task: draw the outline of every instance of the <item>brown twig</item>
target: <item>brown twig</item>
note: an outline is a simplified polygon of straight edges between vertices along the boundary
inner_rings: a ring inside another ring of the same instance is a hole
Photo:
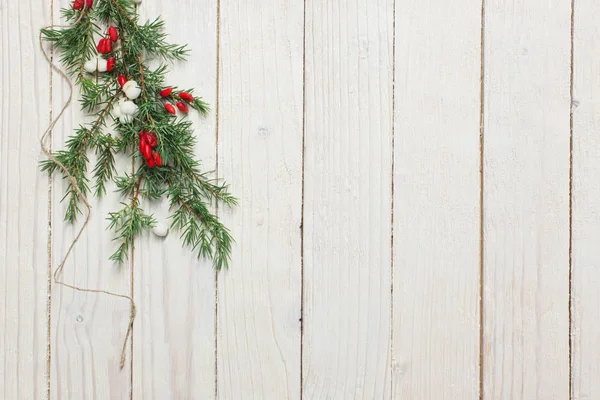
[[[87,29],[85,43],[86,43],[89,41],[91,33],[92,23],[90,22]],[[86,61],[84,59],[82,63],[80,66],[79,73],[79,77],[82,78],[83,76],[83,68]],[[80,17],[80,19],[84,14],[82,13]]]
[[[140,74],[142,91],[142,95],[145,101],[147,99],[144,76],[143,67],[141,56],[138,56],[138,60],[139,70]]]
[[[124,29],[121,17],[125,17],[129,21],[133,27],[137,30],[137,25],[127,14],[122,8],[115,0],[110,1],[116,6],[120,13],[119,18],[119,37],[121,41],[121,50],[123,62],[123,65],[125,69],[125,73],[127,74],[127,67],[125,62],[125,58],[124,33],[125,29]]]
[[[137,182],[135,190],[135,195],[132,201],[134,206],[135,206],[138,204],[138,200],[140,192],[141,183],[143,179],[143,175],[140,175]]]
[[[125,17],[134,27],[136,26],[135,22],[131,19],[118,3],[114,0],[111,0],[111,1],[117,8],[120,11],[121,15]]]
[[[178,196],[177,199],[178,203],[183,206],[191,213],[201,222],[203,222],[203,218],[199,215],[197,213],[188,203],[183,200]],[[173,188],[172,182],[169,178],[167,181],[172,191]]]
[[[87,142],[94,136],[94,132],[98,129],[101,122],[104,118],[106,114],[112,107],[112,103],[115,101],[119,94],[118,90],[113,97],[109,101],[104,109],[100,111],[96,120],[89,131],[89,133],[83,142],[78,152],[78,156],[81,157],[86,148]]]

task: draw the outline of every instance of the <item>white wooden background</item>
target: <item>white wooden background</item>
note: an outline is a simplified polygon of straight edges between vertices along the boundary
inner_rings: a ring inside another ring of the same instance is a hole
[[[239,208],[219,212],[237,239],[231,269],[218,275],[181,245],[174,233],[164,240],[151,235],[138,240],[131,264],[121,268],[106,262],[113,248],[104,217],[119,202],[114,196],[93,203],[93,220],[63,273],[67,282],[134,295],[139,312],[125,370],[118,370],[119,352],[129,313],[127,301],[52,286],[50,276],[76,231],[63,223],[63,182],[39,173],[39,136],[67,98],[67,85],[48,67],[38,47],[39,28],[59,21],[59,8],[70,5],[68,0],[0,1],[0,130],[0,399],[390,399],[600,399],[600,23],[600,3],[596,0],[216,0],[144,1],[140,11],[144,16],[164,16],[173,41],[191,44],[191,61],[172,68],[171,79],[181,86],[196,86],[215,110],[205,119],[195,118],[199,140],[197,151],[208,169],[216,169],[241,199]],[[53,132],[53,147],[59,148],[83,115],[74,107]],[[164,218],[165,205],[145,205]]]

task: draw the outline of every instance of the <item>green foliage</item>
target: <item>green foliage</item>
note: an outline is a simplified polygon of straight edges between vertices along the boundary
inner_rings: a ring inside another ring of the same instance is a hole
[[[90,77],[82,77],[79,81],[82,97],[80,100],[82,110],[91,113],[99,107],[107,104],[107,103],[114,94],[114,77],[109,74],[103,74],[94,79]]]
[[[95,54],[95,46],[93,40],[93,36],[99,34],[99,27],[95,25],[87,10],[83,12],[87,13],[79,20],[79,15],[70,10],[62,13],[70,21],[75,20],[72,26],[68,28],[58,28],[42,29],[42,37],[53,44],[55,48],[61,52],[60,61],[71,75],[78,73],[81,77],[83,64]]]
[[[145,213],[139,204],[167,198],[172,212],[171,228],[179,231],[183,244],[192,248],[198,256],[211,258],[216,269],[227,267],[231,254],[232,236],[212,211],[218,203],[228,206],[237,205],[237,199],[230,194],[226,185],[210,178],[210,173],[201,170],[199,161],[194,158],[195,139],[192,123],[184,118],[175,118],[164,110],[165,102],[177,103],[181,90],[172,85],[173,93],[165,99],[158,94],[165,86],[168,63],[185,59],[188,51],[185,46],[170,44],[164,31],[164,22],[160,19],[140,23],[133,0],[96,0],[92,9],[74,10],[70,8],[62,10],[63,17],[70,25],[65,28],[42,29],[42,37],[52,43],[60,55],[60,60],[81,90],[80,107],[94,120],[79,127],[67,141],[65,149],[53,153],[56,158],[73,177],[82,193],[86,197],[91,193],[98,197],[106,195],[108,185],[113,181],[116,193],[124,199],[121,210],[109,214],[109,227],[114,233],[119,245],[111,260],[122,264],[132,250],[135,237],[151,228],[156,222],[152,216]],[[121,123],[113,116],[114,106],[123,95],[116,77],[121,74],[138,83],[142,90],[141,96],[134,100],[139,110],[131,123]],[[50,173],[59,172],[67,182],[64,200],[67,201],[65,220],[74,223],[81,212],[80,200],[76,189],[55,160],[49,159],[41,163],[42,170]],[[155,135],[158,143],[155,149],[161,156],[163,166],[150,168],[139,153],[139,131],[149,131]],[[99,55],[96,50],[97,37],[105,37],[108,25],[116,26],[120,38],[109,55]],[[115,68],[112,72],[90,73],[83,69],[84,63],[91,58],[109,56],[115,58]],[[134,173],[118,172],[114,163],[118,154],[133,157],[137,169]],[[204,116],[210,111],[209,105],[198,97],[186,104]],[[88,177],[89,153],[93,154],[94,165]],[[145,64],[150,60],[158,60],[158,66],[153,70]],[[194,93],[193,87],[185,92]]]
[[[121,203],[124,207],[120,211],[110,213],[108,218],[110,222],[109,228],[115,231],[116,236],[113,240],[121,242],[117,250],[110,256],[110,260],[121,263],[126,259],[129,252],[133,247],[133,242],[135,237],[144,231],[154,226],[156,222],[152,216],[147,216],[139,206],[137,198],[133,198],[129,204]]]
[[[164,22],[158,18],[155,20],[138,26],[131,30],[131,36],[130,40],[126,42],[125,49],[125,55],[135,57],[144,52],[148,55],[158,57],[167,60],[184,60],[188,52],[186,46],[182,46],[170,44],[166,41],[166,35],[163,31],[164,27]]]
[[[86,175],[89,161],[87,154],[89,146],[89,140],[91,136],[91,131],[85,127],[81,126],[74,135],[69,138],[66,143],[66,150],[61,150],[55,153],[56,159],[68,170],[70,175],[74,178],[81,193],[85,196],[89,193],[89,180]],[[69,199],[64,220],[73,223],[76,219],[78,214],[81,214],[80,201],[77,191],[70,179],[65,175],[62,177],[68,182],[67,185],[66,193],[62,200]],[[42,171],[47,171],[51,174],[60,166],[53,160],[49,159],[41,162]]]
[[[94,192],[97,197],[100,197],[106,194],[106,183],[113,178],[114,173],[116,172],[115,165],[114,148],[113,150],[114,141],[110,135],[100,135],[97,141],[96,149],[97,159],[96,165],[93,171],[94,177],[95,179]]]

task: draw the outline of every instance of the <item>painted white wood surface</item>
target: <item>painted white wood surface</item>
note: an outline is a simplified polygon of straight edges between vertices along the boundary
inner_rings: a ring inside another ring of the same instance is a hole
[[[119,367],[122,346],[130,313],[130,303],[125,299],[94,293],[78,292],[53,283],[51,307],[51,384],[50,399],[86,399],[99,398],[122,399],[129,398],[131,387],[131,354],[127,354],[127,364],[122,371]],[[106,197],[99,199],[91,197],[92,217],[59,278],[66,283],[84,288],[105,290],[126,295],[130,294],[130,266],[127,262],[120,266],[107,259],[116,250],[118,243],[112,241],[112,232],[108,231],[108,213],[120,209],[120,198],[112,192],[112,187],[108,184]],[[52,235],[53,269],[61,261],[84,220],[84,215],[80,215],[75,225],[64,222],[64,218],[67,202],[61,203],[67,185],[57,172],[53,178],[52,209],[53,224]],[[53,130],[53,149],[62,149],[66,140],[80,124],[94,121],[79,109],[79,91],[75,89],[73,103]],[[68,99],[68,85],[57,73],[53,73],[52,107],[55,113],[59,112]],[[59,10],[66,4],[54,1],[54,20],[56,24],[63,24]],[[117,158],[116,167],[119,172],[131,170],[130,162]],[[95,164],[96,157],[90,151],[90,172]],[[82,212],[86,208],[81,204]]]
[[[600,17],[600,3],[588,0],[575,1],[574,15],[575,20],[573,41],[574,58],[573,93],[573,132],[572,245],[572,318],[571,322],[572,336],[572,400],[588,400],[600,398],[600,324],[600,255],[598,243],[600,227],[600,134],[600,58],[597,54],[600,43],[600,26],[596,23]]]
[[[440,0],[266,1],[183,1],[174,6],[157,0],[143,0],[142,15],[163,15],[173,41],[191,43],[191,62],[175,65],[170,75],[173,84],[195,86],[214,107],[209,118],[195,118],[199,141],[196,152],[209,170],[218,166],[218,176],[230,182],[241,203],[235,210],[218,210],[236,238],[232,268],[216,277],[208,261],[197,261],[172,232],[165,240],[151,235],[139,238],[133,262],[118,268],[106,260],[113,248],[104,217],[119,201],[111,196],[93,203],[93,220],[65,269],[64,279],[77,285],[134,294],[139,307],[132,348],[125,370],[119,371],[119,354],[129,312],[128,301],[53,287],[48,324],[48,260],[56,267],[76,230],[63,224],[63,181],[55,177],[52,193],[37,164],[42,157],[37,143],[52,109],[56,113],[66,98],[66,86],[55,73],[50,103],[50,73],[37,45],[38,30],[70,2],[66,0],[26,1],[0,3],[0,90],[0,272],[0,399],[39,399],[57,399],[253,399],[372,399],[477,399],[481,392],[484,399],[567,399],[571,375],[572,400],[599,398],[600,336],[597,254],[600,141],[596,140],[600,118],[595,92],[600,91],[598,54],[600,7],[591,0],[575,0],[574,49],[572,248],[572,315],[569,319],[569,147],[571,2],[485,1],[483,59],[480,52],[481,1],[468,0],[458,8]],[[54,147],[58,149],[83,117],[76,104],[55,129]],[[480,62],[484,63],[484,148],[479,150]],[[162,219],[167,215],[165,204],[143,204]],[[483,217],[480,221],[480,160],[483,155]],[[480,222],[484,229],[483,277],[480,273]],[[47,250],[49,205],[53,220],[51,253]],[[572,331],[572,365],[569,369],[569,323]],[[483,288],[483,310],[479,309],[480,284]]]
[[[535,2],[521,0],[513,2],[485,1],[484,84],[484,183],[483,336],[483,398],[566,399],[569,395],[569,154],[570,66],[570,1],[558,0]]]
[[[480,36],[481,4],[479,0],[464,1],[460,8],[451,2],[435,0],[409,0],[396,2],[395,140],[394,199],[394,265],[392,367],[393,397],[399,399],[477,399],[479,390],[479,326],[480,138]]]
[[[39,2],[20,2],[9,7],[4,2],[0,6],[0,51],[2,62],[0,72],[0,190],[0,396],[4,399],[46,399],[47,383],[48,269],[48,253],[47,248],[49,228],[48,189],[48,177],[38,171],[38,162],[41,152],[38,138],[46,127],[50,112],[50,71],[40,52],[37,38],[39,27],[50,23],[49,7],[39,8]]]
[[[209,261],[197,259],[194,252],[181,246],[180,233],[173,231],[164,239],[150,233],[137,241],[134,262],[134,295],[139,314],[134,329],[133,399],[208,399],[214,397],[215,389],[215,274]],[[203,162],[204,170],[210,171],[215,169],[216,155],[216,118],[217,16],[217,4],[213,1],[186,0],[178,2],[176,7],[167,2],[146,2],[139,9],[142,19],[153,19],[159,14],[165,19],[171,42],[188,43],[191,52],[188,62],[177,63],[170,68],[167,82],[178,87],[193,87],[197,89],[196,95],[201,96],[210,104],[213,111],[208,117],[200,118],[196,112],[190,112],[189,116],[194,123],[197,136],[196,154]],[[143,201],[142,207],[155,215],[160,222],[170,224],[168,202],[153,204]]]
[[[220,18],[220,40],[218,132],[219,174],[231,184],[231,189],[241,200],[236,210],[220,209],[219,213],[236,238],[230,270],[218,275],[217,390],[220,399],[298,399],[300,394],[301,238],[302,172],[303,48],[303,4],[295,0],[275,1],[221,1]]]
[[[306,4],[305,153],[304,241],[303,396],[308,399],[387,398],[390,392],[390,371],[391,243],[390,239],[391,227],[393,28],[392,1],[325,1],[308,0]]]

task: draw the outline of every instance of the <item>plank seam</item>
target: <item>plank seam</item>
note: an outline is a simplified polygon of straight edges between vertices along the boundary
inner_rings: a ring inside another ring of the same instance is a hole
[[[572,339],[572,283],[572,248],[573,240],[572,227],[573,215],[572,211],[573,195],[573,106],[574,72],[574,24],[575,20],[574,13],[574,0],[571,0],[570,28],[570,83],[569,94],[570,98],[569,107],[569,189],[569,221],[568,278],[568,362],[569,380],[568,385],[569,399],[573,399],[572,370],[572,350],[573,346]]]
[[[134,330],[134,326],[132,326],[130,342],[130,391],[129,389],[130,400],[134,399],[133,398],[133,378],[134,368],[133,364],[134,354],[134,343],[133,345],[135,335]],[[130,290],[131,298],[134,299],[134,283],[135,247],[135,237],[132,241],[132,244],[130,252],[131,261],[130,274]],[[136,161],[132,160],[132,173],[136,172],[135,171],[135,162]]]
[[[304,206],[305,194],[305,130],[306,108],[306,22],[306,0],[304,0],[303,5],[303,74],[302,97],[302,140],[301,149],[302,153],[301,158],[301,211],[300,234],[300,266],[301,270],[300,295],[300,348],[300,400],[303,400],[304,376],[303,360],[304,352],[304,281],[305,277],[304,272],[304,224],[305,210]]]
[[[479,224],[479,308],[479,399],[483,400],[484,396],[484,138],[485,84],[485,0],[481,0],[480,49],[480,126],[479,143],[480,158],[479,173],[480,187],[479,200],[480,204],[479,215],[480,219]]]
[[[215,90],[216,90],[215,103],[215,174],[218,180],[219,174],[219,136],[220,86],[220,43],[221,1],[217,0],[216,21],[216,77]],[[219,275],[216,269],[214,275],[215,276],[214,297],[215,304],[214,309],[214,394],[215,400],[218,399],[218,292]],[[219,217],[219,211],[218,202],[215,205],[215,210],[217,218]]]
[[[395,158],[395,112],[396,108],[395,97],[396,69],[396,42],[395,38],[396,28],[396,0],[392,4],[392,92],[391,135],[391,182],[390,227],[390,326],[389,341],[390,363],[389,367],[390,385],[390,400],[392,400],[394,391],[393,378],[393,370],[394,354],[393,350],[394,328],[394,238],[394,188]]]
[[[135,337],[133,324],[131,328],[130,349],[130,383],[129,394],[130,400],[134,399],[133,398],[133,390],[134,362],[134,337]],[[134,276],[135,256],[135,236],[132,240],[132,244],[130,252],[130,295],[133,300],[135,297],[134,290],[135,274]],[[135,174],[135,160],[132,160],[131,167],[131,172]],[[136,5],[135,9],[136,15],[138,11],[138,5]]]
[[[48,225],[47,252],[48,260],[47,269],[48,267],[47,286],[47,329],[46,333],[47,337],[46,372],[46,395],[48,400],[50,400],[51,390],[51,343],[52,321],[51,315],[52,299],[52,266],[53,262],[52,251],[53,238],[52,233],[52,216],[53,196],[52,177],[48,174],[48,213],[47,211]],[[53,74],[52,67],[50,64],[49,69],[49,125],[53,120]],[[50,24],[54,26],[54,0],[50,0]],[[49,131],[49,148],[52,152],[53,131]],[[54,46],[50,47],[50,59],[53,63],[54,53]]]

